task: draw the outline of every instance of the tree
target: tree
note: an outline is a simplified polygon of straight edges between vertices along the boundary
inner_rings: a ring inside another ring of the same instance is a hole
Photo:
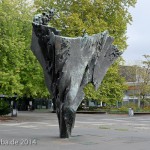
[[[129,86],[130,90],[131,88],[132,94],[129,96],[138,97],[138,107],[141,107],[141,105],[143,106],[147,103],[149,103],[150,105],[150,102],[148,98],[148,96],[150,93],[150,55],[143,55],[145,60],[140,63],[142,64],[138,65],[128,66],[123,66],[124,70],[124,72],[122,72],[122,74],[126,79],[127,82],[131,82],[132,83],[132,87],[130,84]]]
[[[0,3],[0,35],[1,33],[0,45],[0,94],[4,94],[10,96],[17,95],[21,97],[22,96],[33,97],[37,96],[40,97],[47,96],[49,95],[47,89],[45,88],[42,71],[41,67],[32,53],[30,49],[31,37],[32,27],[31,25],[33,13],[33,7],[30,5],[24,0],[1,0]]]
[[[97,91],[95,91],[93,86],[94,85],[90,84],[83,90],[85,90],[86,98],[88,99],[92,99],[96,100],[100,102],[104,102],[109,106],[117,105],[116,104],[117,102],[121,102],[124,95],[124,91],[127,89],[127,85],[125,84],[125,80],[124,78],[120,76],[119,72],[118,65],[116,62],[113,66],[111,66],[103,80],[101,85]]]
[[[110,34],[115,38],[115,43],[121,51],[125,50],[127,46],[126,39],[127,41],[126,32],[128,23],[131,23],[132,19],[131,15],[128,11],[129,7],[134,7],[136,0],[132,0],[128,1],[124,0],[92,0],[94,1],[88,0],[35,0],[35,6],[38,12],[46,11],[47,7],[56,9],[56,13],[54,18],[51,22],[50,25],[55,27],[60,30],[62,35],[65,36],[73,37],[77,36],[81,36],[85,33],[89,34],[89,35],[101,32],[108,30]],[[124,81],[120,76],[118,72],[119,67],[118,69],[119,61],[110,68],[108,72],[103,81],[101,86],[97,92],[94,89],[92,84],[90,84],[85,88],[86,98],[91,99],[95,99],[100,101],[104,101],[110,104],[114,104],[116,101],[120,101],[123,97],[123,93],[125,86],[123,85]]]
[[[47,9],[47,7],[54,8],[56,9],[56,16],[52,22],[51,23],[52,25],[58,29],[60,29],[63,36],[68,36],[72,37],[76,36],[80,36],[83,34],[83,30],[87,30],[86,31],[89,35],[94,34],[108,30],[111,36],[112,35],[115,39],[115,43],[120,48],[118,49],[123,50],[127,47],[126,40],[127,39],[126,34],[127,24],[132,22],[132,18],[129,12],[128,13],[128,8],[135,5],[136,1],[137,0],[124,1],[126,0],[93,0],[91,3],[91,0],[39,0],[35,0],[35,5],[39,12],[40,12]]]
[[[145,100],[148,100],[147,97],[150,93],[150,55],[143,55],[145,59],[146,60],[142,61],[142,65],[144,66],[140,67],[137,67],[136,71],[137,81],[137,88],[138,94],[137,92],[139,99],[139,106],[140,108],[142,102],[143,107],[147,101]],[[150,102],[149,103],[150,105]]]

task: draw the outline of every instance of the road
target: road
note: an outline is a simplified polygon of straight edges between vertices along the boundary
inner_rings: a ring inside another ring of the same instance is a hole
[[[77,114],[76,119],[75,127],[73,130],[72,137],[68,139],[59,139],[59,131],[57,118],[55,113],[46,113],[24,112],[20,112],[17,118],[13,120],[6,121],[0,122],[0,150],[17,150],[21,148],[23,150],[31,150],[29,149],[36,150],[96,150],[100,149],[103,150],[148,150],[150,146],[150,115],[131,117],[124,115],[85,114]]]

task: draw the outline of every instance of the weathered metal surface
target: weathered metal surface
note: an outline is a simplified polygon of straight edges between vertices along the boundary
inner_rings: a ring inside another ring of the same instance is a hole
[[[94,85],[96,89],[99,87],[107,71],[110,66],[121,54],[118,50],[116,46],[112,45],[113,38],[108,35],[108,32],[99,33],[91,36],[86,35],[82,37],[72,38],[60,36],[60,32],[55,29],[56,28],[49,27],[46,21],[49,21],[51,19],[46,19],[45,15],[41,15],[35,16],[33,23],[32,42],[31,48],[33,52],[36,56],[42,66],[45,77],[45,81],[50,93],[54,96],[53,100],[56,106],[56,110],[58,118],[60,130],[60,138],[67,138],[71,135],[71,131],[74,124],[76,111],[84,97],[83,89],[86,84],[90,82]]]

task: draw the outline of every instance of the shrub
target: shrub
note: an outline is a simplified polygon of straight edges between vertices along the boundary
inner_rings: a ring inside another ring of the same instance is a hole
[[[97,107],[95,106],[89,106],[89,110],[92,111],[96,110]]]
[[[123,112],[128,112],[128,107],[123,106],[119,108],[118,107],[118,111]]]
[[[0,117],[2,115],[6,115],[10,113],[10,108],[9,103],[4,100],[0,100]]]
[[[147,106],[143,108],[143,111],[146,112],[150,112],[150,106]]]

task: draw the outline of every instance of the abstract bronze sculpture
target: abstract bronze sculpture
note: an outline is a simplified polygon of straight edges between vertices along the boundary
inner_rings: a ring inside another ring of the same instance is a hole
[[[60,36],[60,32],[54,28],[47,25],[53,15],[53,10],[50,10],[50,12],[35,16],[32,25],[33,25],[31,49],[39,61],[43,69],[44,74],[46,83],[50,93],[53,95],[53,99],[55,103],[56,107],[56,111],[58,118],[61,138],[67,138],[71,135],[71,131],[74,125],[75,120],[75,116],[77,109],[84,97],[83,89],[86,84],[90,82],[94,85],[97,90],[100,85],[102,80],[107,71],[110,66],[121,54],[116,47],[117,46],[112,45],[113,38],[109,36],[107,32],[100,33],[90,36],[85,35],[84,37],[71,38]]]

